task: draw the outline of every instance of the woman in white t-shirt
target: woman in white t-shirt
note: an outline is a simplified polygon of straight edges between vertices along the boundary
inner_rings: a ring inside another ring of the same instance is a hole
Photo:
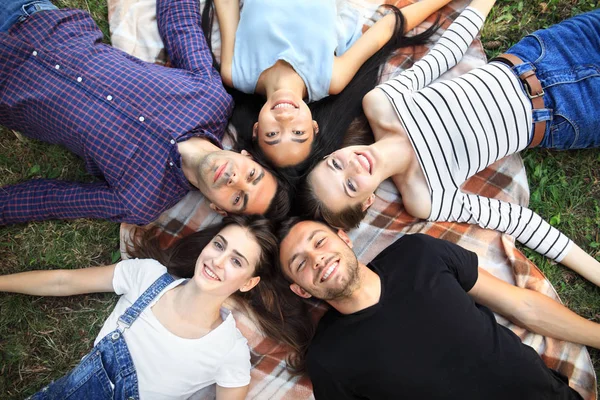
[[[138,236],[130,252],[134,256],[151,258],[125,260],[113,265],[72,270],[32,271],[0,277],[0,291],[47,296],[64,296],[96,292],[114,292],[122,296],[104,324],[92,350],[71,372],[35,394],[33,399],[110,399],[115,398],[140,399],[188,399],[215,382],[217,399],[244,399],[250,380],[250,355],[246,340],[240,333],[230,312],[221,307],[230,296],[252,308],[260,326],[267,333],[294,346],[295,332],[287,331],[295,324],[282,324],[282,319],[289,316],[280,306],[279,291],[274,290],[278,270],[273,264],[277,243],[268,220],[257,217],[227,217],[222,223],[187,237],[165,250],[160,249],[155,233],[151,232]],[[171,275],[190,278],[177,279]]]

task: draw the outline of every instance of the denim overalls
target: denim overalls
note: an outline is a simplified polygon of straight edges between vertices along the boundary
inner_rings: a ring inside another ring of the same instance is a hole
[[[115,399],[125,399],[130,400],[139,399],[138,381],[136,371],[127,346],[122,334],[136,319],[140,314],[164,288],[175,280],[166,272],[154,282],[119,318],[116,329],[107,335],[95,346],[69,374],[52,383],[30,398],[36,400],[59,400],[70,399],[75,400],[84,399],[88,400]]]

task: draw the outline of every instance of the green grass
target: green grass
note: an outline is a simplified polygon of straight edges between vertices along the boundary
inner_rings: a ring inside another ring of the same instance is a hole
[[[74,366],[90,348],[103,322],[115,304],[116,297],[112,295],[75,296],[71,298],[45,298],[0,294],[0,399],[21,399],[33,393]],[[531,188],[531,208],[549,220],[596,258],[600,258],[600,153],[596,150],[569,152],[554,152],[542,150],[528,150],[524,155]],[[101,221],[80,220],[68,222],[56,221],[25,224],[0,228],[0,274],[4,274],[49,267],[74,268],[113,263],[118,259],[118,224]],[[490,58],[502,52],[526,34],[582,12],[597,8],[600,4],[594,1],[572,0],[553,0],[542,3],[532,0],[518,1],[498,1],[482,33],[482,41]],[[34,178],[54,178],[84,181],[95,180],[85,172],[82,161],[63,149],[16,136],[12,131],[0,127],[0,186]],[[600,322],[600,290],[563,267],[550,262],[525,248],[525,254],[543,270],[568,306],[587,318]],[[105,42],[109,42],[105,0],[60,0],[55,3],[60,7],[73,7],[89,10],[105,34]],[[600,373],[600,352],[590,350],[596,371]]]

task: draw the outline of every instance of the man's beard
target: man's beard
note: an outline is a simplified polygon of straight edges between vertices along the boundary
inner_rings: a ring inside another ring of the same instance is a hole
[[[340,260],[344,260],[347,261],[347,267],[348,273],[347,280],[343,286],[338,288],[326,288],[322,294],[316,293],[310,293],[315,297],[326,301],[343,299],[348,297],[358,288],[360,283],[358,261],[353,251],[349,248],[341,253]]]

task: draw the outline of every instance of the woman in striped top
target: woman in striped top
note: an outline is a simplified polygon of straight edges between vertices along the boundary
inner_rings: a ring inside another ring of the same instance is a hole
[[[450,221],[465,222],[508,233],[524,245],[569,267],[600,286],[600,264],[560,232],[531,210],[514,204],[463,192],[460,187],[467,179],[499,159],[537,144],[561,149],[600,146],[600,117],[594,108],[600,101],[600,10],[584,14],[526,37],[508,51],[508,61],[494,61],[452,80],[431,83],[459,61],[480,29],[493,1],[475,0],[449,28],[427,55],[399,76],[381,85],[365,96],[363,106],[376,140],[373,145],[348,147],[337,151],[316,165],[307,178],[307,190],[301,191],[306,197],[307,213],[314,217],[321,217],[334,226],[351,228],[357,225],[374,199],[374,191],[383,180],[391,177],[401,194],[406,211],[414,216],[432,221]],[[529,74],[539,81],[540,88],[530,81],[522,82]]]

